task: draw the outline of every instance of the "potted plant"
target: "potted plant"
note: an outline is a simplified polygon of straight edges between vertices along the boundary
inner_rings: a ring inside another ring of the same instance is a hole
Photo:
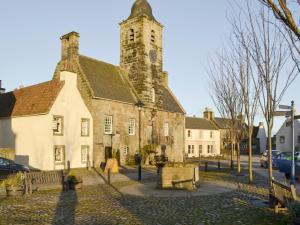
[[[82,187],[82,185],[83,181],[81,177],[71,174],[69,176],[68,174],[67,180],[69,187],[69,189],[74,190],[83,188]]]
[[[19,173],[12,175],[11,175],[6,179],[4,181],[4,185],[6,189],[6,192],[7,196],[20,196],[24,194],[24,177],[22,173],[20,171]]]
[[[289,208],[289,212],[291,219],[292,223],[295,225],[300,225],[300,203],[298,202],[291,202],[289,205],[288,210]]]

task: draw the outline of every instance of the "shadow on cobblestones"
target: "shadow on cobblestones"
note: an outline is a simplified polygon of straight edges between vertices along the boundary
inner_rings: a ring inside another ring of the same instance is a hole
[[[69,191],[62,191],[60,194],[58,202],[56,207],[52,225],[53,224],[57,225],[60,224],[66,224],[71,225],[75,224],[75,209],[78,202],[77,194],[76,191],[71,190]]]

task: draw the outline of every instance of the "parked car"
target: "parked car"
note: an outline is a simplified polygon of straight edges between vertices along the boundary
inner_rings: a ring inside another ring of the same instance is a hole
[[[0,174],[1,176],[5,176],[13,173],[24,172],[28,172],[30,171],[28,167],[20,164],[15,163],[13,160],[7,159],[0,157]]]
[[[290,152],[284,152],[284,154],[279,155],[277,159],[276,160],[276,165],[279,171],[280,172],[285,174],[286,178],[289,178],[291,174],[292,158],[292,153]],[[295,175],[296,177],[300,177],[300,152],[295,152]]]
[[[268,150],[267,150],[265,151],[264,151],[260,158],[260,164],[262,168],[268,168]],[[272,166],[275,167],[274,160],[281,152],[278,150],[272,150]]]

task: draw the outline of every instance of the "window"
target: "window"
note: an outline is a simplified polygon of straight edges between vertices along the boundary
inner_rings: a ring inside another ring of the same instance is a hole
[[[284,136],[280,136],[280,142],[281,144],[285,143],[285,137]]]
[[[55,164],[64,164],[65,152],[65,147],[63,146],[54,146],[54,158]]]
[[[88,119],[83,118],[82,120],[81,118],[81,136],[89,136],[90,124],[90,120]]]
[[[300,136],[298,136],[298,142],[300,145]]]
[[[113,117],[111,116],[105,116],[104,126],[104,130],[105,134],[112,134],[112,133]]]
[[[187,135],[190,139],[192,135],[191,130],[188,130],[188,131]]]
[[[203,149],[202,145],[199,145],[199,154],[202,154],[202,149]]]
[[[207,148],[207,152],[211,154],[213,153],[213,145],[208,145]]]
[[[203,137],[203,131],[200,130],[199,133],[199,139],[202,139]]]
[[[213,136],[213,131],[210,131],[210,137],[212,140]]]
[[[134,29],[130,29],[129,35],[129,39],[131,43],[135,41],[135,38]]]
[[[193,154],[194,152],[194,145],[188,145],[188,154]]]
[[[83,163],[87,163],[89,160],[89,146],[81,146],[81,162]]]
[[[165,122],[164,125],[164,135],[165,137],[169,136],[169,123]]]
[[[153,30],[151,30],[151,43],[155,44],[155,31]]]
[[[63,117],[61,116],[53,116],[53,134],[56,135],[63,135]]]
[[[155,100],[155,90],[156,89],[152,88],[152,101],[154,104]]]
[[[124,146],[124,150],[123,154],[124,156],[128,155],[129,151],[129,147],[128,146]]]
[[[129,124],[128,129],[129,135],[135,135],[135,131],[136,123],[135,119],[129,119]]]

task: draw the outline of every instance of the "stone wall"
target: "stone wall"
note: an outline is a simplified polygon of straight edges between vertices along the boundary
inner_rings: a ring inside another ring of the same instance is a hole
[[[139,151],[139,112],[136,106],[129,104],[111,101],[107,100],[93,99],[92,102],[91,110],[94,122],[94,162],[96,166],[105,161],[105,147],[112,147],[113,150],[120,150],[121,163],[125,164],[129,162],[130,158],[134,156]],[[161,111],[153,111],[153,109],[148,108],[144,108],[141,113],[141,147],[152,143],[156,144],[156,149],[158,154],[162,153],[161,149],[165,144],[166,148],[165,153],[171,161],[179,162],[183,160],[184,144],[184,116],[185,115]],[[107,114],[113,116],[113,136],[104,133],[104,119]],[[135,130],[135,135],[129,135],[128,129],[129,123],[129,119],[135,119],[136,123]],[[163,125],[165,122],[169,122],[169,137],[164,137],[163,129]],[[129,152],[125,155],[125,147],[128,147]]]

